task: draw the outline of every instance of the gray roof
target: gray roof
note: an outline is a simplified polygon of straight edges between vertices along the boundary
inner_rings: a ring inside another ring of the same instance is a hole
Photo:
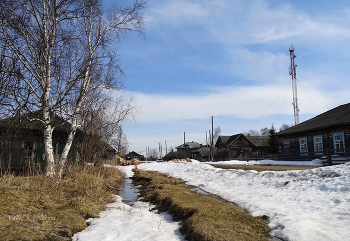
[[[175,148],[178,149],[184,148],[184,146],[185,145],[186,145],[185,147],[187,148],[189,147],[191,149],[197,149],[201,147],[201,144],[191,141],[193,142],[186,142],[186,143],[181,145]]]
[[[268,146],[268,141],[269,137],[267,136],[246,136],[247,139],[252,142],[255,146],[259,147]]]
[[[236,135],[228,136],[219,136],[217,141],[215,145],[216,146],[221,144],[225,146],[229,145],[231,143],[238,138],[241,134],[234,134]]]
[[[18,129],[21,128],[35,130],[42,130],[43,126],[42,122],[38,121],[31,121],[28,119],[42,119],[42,112],[38,111],[34,111],[36,112],[27,113],[19,116],[16,116],[0,120],[0,127],[10,128],[14,128]],[[59,116],[55,114],[50,113],[51,117],[51,125],[55,127],[55,130],[64,131],[69,131],[70,129],[70,123]],[[77,130],[80,131],[80,129]]]
[[[241,136],[245,137],[250,142],[257,147],[258,146],[266,146],[267,144],[264,144],[266,139],[266,143],[267,143],[267,141],[268,137],[256,136],[245,136],[244,134],[240,133],[241,134],[237,134],[230,136],[219,136],[217,141],[215,145],[215,147],[222,146],[228,146],[238,138]]]
[[[140,157],[143,156],[139,154],[134,151],[131,152],[129,152],[129,153],[125,155],[128,156],[136,156]]]
[[[341,105],[328,111],[321,114],[292,127],[286,129],[277,133],[278,136],[281,136],[291,134],[302,133],[300,132],[310,131],[328,128],[343,125],[350,125],[350,103]]]
[[[209,156],[210,154],[210,147],[201,147],[200,149],[195,152],[201,153],[199,154],[202,156]],[[216,155],[217,151],[214,147],[213,151],[214,149],[214,156]]]

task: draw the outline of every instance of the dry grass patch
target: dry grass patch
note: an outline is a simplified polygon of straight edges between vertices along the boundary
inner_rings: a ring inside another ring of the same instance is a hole
[[[267,224],[259,217],[253,217],[243,209],[224,200],[221,200],[211,195],[204,195],[191,191],[191,187],[184,185],[183,181],[173,178],[161,173],[136,169],[135,168],[134,181],[138,185],[142,184],[141,193],[144,201],[150,201],[157,204],[156,208],[160,211],[169,211],[176,220],[183,220],[181,230],[181,232],[185,234],[187,239],[193,241],[202,241],[255,240],[267,240],[270,230]]]
[[[101,167],[86,166],[84,167],[72,167],[68,169],[64,178],[60,180],[44,177],[46,176],[19,176],[7,175],[0,178],[0,226],[1,240],[69,240],[73,234],[86,228],[85,219],[89,217],[97,217],[98,213],[104,209],[106,204],[113,201],[112,194],[116,192],[123,180],[123,175],[118,169]]]

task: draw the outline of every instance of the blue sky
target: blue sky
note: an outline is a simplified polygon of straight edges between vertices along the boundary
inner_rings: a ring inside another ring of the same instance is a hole
[[[144,154],[145,147],[158,148],[158,143],[167,140],[168,147],[175,147],[183,143],[183,132],[186,132],[186,141],[196,141],[203,144],[205,140],[205,132],[211,128],[211,116],[214,116],[214,126],[220,126],[222,135],[231,135],[274,125],[277,129],[283,124],[293,124],[292,89],[288,72],[290,61],[288,48],[293,44],[297,57],[295,61],[297,65],[298,95],[301,122],[341,104],[349,103],[350,95],[349,73],[350,43],[350,1],[329,1],[245,0],[149,0],[144,16],[146,23],[145,37],[133,34],[123,39],[119,49],[121,64],[125,74],[125,89],[133,99],[140,112],[136,116],[136,123],[127,124],[124,128],[130,144],[129,149]],[[122,0],[124,4],[132,0]]]

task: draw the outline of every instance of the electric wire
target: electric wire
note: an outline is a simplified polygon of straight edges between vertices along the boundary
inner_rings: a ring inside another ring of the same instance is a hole
[[[282,110],[287,97],[289,93],[290,88],[288,88],[283,102],[281,106],[280,110],[277,117],[275,121],[276,124],[277,122],[279,117]],[[292,81],[290,80],[287,85]]]
[[[288,85],[290,82],[290,80],[284,87],[283,89],[275,99],[270,105],[268,108],[258,120],[254,125],[252,128],[253,129],[257,124],[264,116],[267,112],[272,106],[276,101],[284,90]]]
[[[323,45],[312,50],[301,55],[296,56],[299,58],[300,58],[313,52],[325,47],[334,43],[340,40],[345,39],[349,37],[349,35],[346,35],[346,36],[338,38],[327,43]]]
[[[301,58],[311,53],[321,49],[338,41],[344,39],[348,38],[350,35],[346,35],[346,36],[338,38],[327,43],[323,45],[313,49],[303,54],[299,55],[298,54],[298,58]],[[233,85],[231,85],[232,87],[235,86],[239,85],[255,78],[256,77],[257,77],[273,70],[285,64],[286,63],[282,63],[282,64],[277,65],[274,67],[260,73],[242,81]],[[284,88],[273,102],[263,114],[254,125],[252,128],[253,129],[265,115],[267,112],[279,97],[285,88],[284,86]],[[329,109],[326,105],[315,96],[317,100],[318,100]],[[316,109],[319,111],[312,101],[310,100]],[[304,90],[303,89],[304,92],[307,96],[310,99]],[[306,88],[311,94],[312,94],[311,91],[310,91]],[[287,86],[290,82],[290,81],[287,84]]]
[[[309,90],[306,86],[301,83],[303,82],[301,82],[298,80],[297,79],[298,83],[302,84],[300,85],[303,86],[306,90],[310,91],[308,92],[310,93],[319,101],[328,109],[330,109],[327,105],[323,103],[320,99]]]
[[[300,85],[302,90],[303,90],[304,93],[315,108],[319,113],[321,113],[317,107],[315,105],[311,99],[305,91],[302,85]]]
[[[311,50],[303,54],[297,56],[297,58],[301,58],[311,53],[321,49],[336,42],[340,40],[345,39],[350,37],[350,35],[346,35],[346,36],[338,38],[327,43]],[[253,76],[240,82],[236,83],[232,85],[229,86],[233,87],[239,85],[253,79],[257,77],[273,70],[285,64],[286,63],[282,63],[280,64],[275,66],[267,70]]]

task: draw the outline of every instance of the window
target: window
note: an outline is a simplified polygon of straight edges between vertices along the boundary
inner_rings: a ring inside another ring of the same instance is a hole
[[[345,149],[344,132],[335,132],[337,133],[333,133],[333,141],[334,145],[335,153],[342,153],[346,150]]]
[[[283,141],[284,149],[289,149],[290,148],[290,144],[289,140],[285,140]]]
[[[317,135],[313,137],[314,147],[314,152],[317,153],[323,153],[323,142],[322,135]]]
[[[308,152],[307,141],[307,137],[302,137],[300,138],[299,138],[300,154],[307,154]]]

